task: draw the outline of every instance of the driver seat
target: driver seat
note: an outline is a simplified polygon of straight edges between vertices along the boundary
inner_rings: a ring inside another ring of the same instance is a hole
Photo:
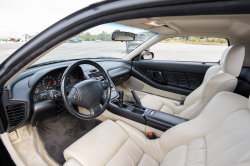
[[[237,166],[250,165],[250,113],[249,109],[250,101],[245,97],[229,92],[221,92],[216,95],[213,98],[199,115],[194,119],[174,127],[164,132],[160,138],[150,140],[141,132],[127,124],[119,120],[115,122],[108,120],[105,121],[64,150],[64,156],[66,160],[65,166],[154,166]]]

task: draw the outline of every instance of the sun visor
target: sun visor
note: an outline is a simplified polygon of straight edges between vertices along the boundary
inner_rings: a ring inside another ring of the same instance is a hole
[[[169,34],[170,35],[179,33],[177,31],[166,26],[159,26],[161,27],[156,27],[149,29],[148,30],[161,34]]]

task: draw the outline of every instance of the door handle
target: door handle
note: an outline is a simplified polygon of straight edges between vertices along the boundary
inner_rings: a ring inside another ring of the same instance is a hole
[[[153,71],[149,70],[147,71],[149,76],[149,77],[155,81],[162,83],[165,83],[163,76],[161,71]]]

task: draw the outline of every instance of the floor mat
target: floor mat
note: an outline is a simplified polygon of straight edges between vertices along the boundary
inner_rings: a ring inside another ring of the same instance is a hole
[[[51,117],[41,121],[38,123],[37,128],[39,134],[44,144],[47,151],[51,158],[52,158],[57,162],[62,165],[66,162],[63,156],[63,152],[66,148],[95,127],[101,123],[101,121],[93,119],[94,120],[81,120],[77,118],[72,115],[67,111],[66,111],[55,117]]]

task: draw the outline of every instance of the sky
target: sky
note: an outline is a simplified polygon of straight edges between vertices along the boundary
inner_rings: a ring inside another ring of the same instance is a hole
[[[36,34],[43,31],[45,29],[58,21],[74,12],[90,5],[91,4],[98,2],[103,0],[0,0],[0,36],[5,38],[10,37],[17,38],[21,38],[23,34],[35,35]]]
[[[140,29],[132,27],[119,24],[113,23],[108,23],[106,24],[100,25],[92,28],[84,32],[91,32],[89,33],[93,35],[97,35],[99,34],[103,31],[108,32],[106,33],[111,33],[115,31],[116,30],[124,31],[129,32],[136,33],[148,31],[146,30]]]

